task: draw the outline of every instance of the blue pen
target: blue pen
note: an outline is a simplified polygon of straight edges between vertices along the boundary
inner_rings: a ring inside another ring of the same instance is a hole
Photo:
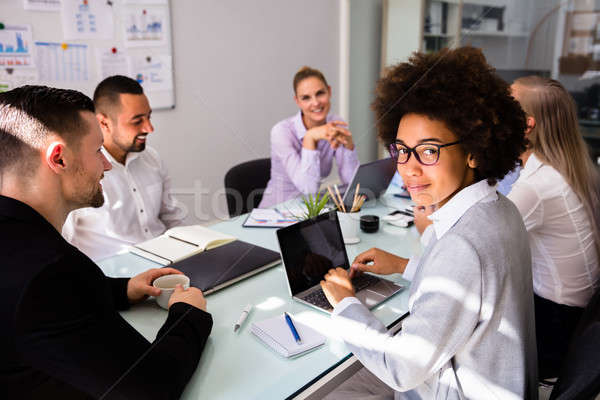
[[[297,344],[301,344],[301,339],[294,325],[292,320],[288,314],[286,313],[288,312],[284,312],[284,315],[286,322],[290,329],[292,333]]]

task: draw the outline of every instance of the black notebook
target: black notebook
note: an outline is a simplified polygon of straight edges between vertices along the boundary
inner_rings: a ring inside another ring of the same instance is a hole
[[[231,242],[197,254],[169,266],[179,270],[190,278],[190,285],[201,289],[204,294],[209,294],[276,265],[280,262],[280,254],[271,250],[239,240]]]

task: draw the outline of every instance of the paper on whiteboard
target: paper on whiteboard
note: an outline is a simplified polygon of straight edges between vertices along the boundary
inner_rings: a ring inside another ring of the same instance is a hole
[[[150,56],[146,57],[142,56],[137,56],[133,57],[133,78],[141,84],[146,92],[171,90],[173,88],[172,61],[172,57],[169,55],[162,55],[158,56]]]
[[[24,68],[22,69],[16,69],[12,70],[0,69],[0,80],[1,84],[0,91],[4,90],[10,90],[20,86],[27,85],[38,84],[38,73],[37,69],[33,68]]]
[[[28,68],[34,66],[34,61],[32,55],[32,39],[31,26],[28,25],[14,26],[9,25],[0,31],[0,68]]]
[[[110,76],[119,75],[130,76],[132,75],[131,68],[131,57],[126,53],[122,51],[114,52],[110,49],[101,49],[100,48],[96,49],[96,57],[98,64],[98,70],[100,73],[100,81]]]
[[[62,20],[64,36],[66,40],[83,39],[112,39],[114,35],[113,6],[109,2],[97,0],[93,1],[85,0],[62,0]]]
[[[61,7],[61,3],[60,0],[23,0],[24,4],[24,9],[32,11],[60,11]]]
[[[168,0],[123,0],[123,4],[134,4],[141,5],[139,4],[158,5],[166,5],[168,4]]]
[[[81,44],[68,44],[53,42],[35,42],[36,48],[36,62],[43,67],[39,69],[39,80],[44,81],[80,82],[89,80],[88,55],[88,46]]]
[[[125,13],[123,26],[125,31],[125,46],[130,47],[167,46],[167,11],[166,7],[161,7],[148,9],[139,6],[137,7],[129,7]]]

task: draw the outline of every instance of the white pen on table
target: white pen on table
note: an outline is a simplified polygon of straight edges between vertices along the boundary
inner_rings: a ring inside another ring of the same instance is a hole
[[[252,308],[252,304],[247,304],[243,311],[242,312],[238,320],[234,326],[234,332],[237,332],[246,319]]]

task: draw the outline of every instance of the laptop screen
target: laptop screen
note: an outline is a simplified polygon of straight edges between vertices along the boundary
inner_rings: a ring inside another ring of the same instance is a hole
[[[292,295],[299,293],[312,287],[320,282],[329,269],[340,267],[348,269],[349,265],[336,212],[332,211],[321,215],[314,219],[303,221],[277,231],[281,253]]]
[[[353,177],[344,194],[343,201],[346,206],[351,206],[355,192],[358,183],[360,183],[360,189],[359,194],[365,195],[369,201],[378,198],[388,187],[396,171],[396,160],[391,158],[386,159],[378,160],[365,164],[361,164],[357,169]]]

